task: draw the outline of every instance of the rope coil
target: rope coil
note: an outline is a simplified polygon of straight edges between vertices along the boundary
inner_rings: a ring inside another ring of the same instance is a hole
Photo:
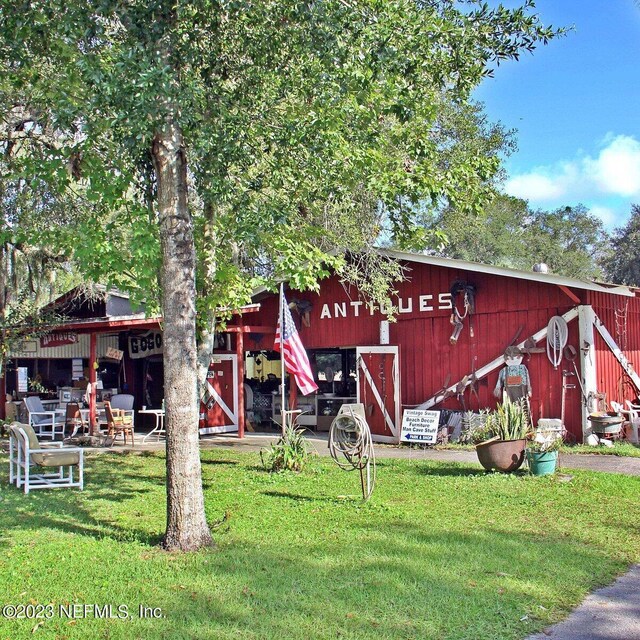
[[[361,475],[363,498],[367,499],[372,495],[375,483],[376,469],[373,442],[369,427],[364,417],[353,411],[351,407],[342,406],[343,412],[334,419],[331,425],[329,435],[329,450],[331,456],[341,469],[349,471],[359,470]],[[362,471],[367,470],[367,477],[366,490]],[[369,473],[371,468],[374,473]]]
[[[556,370],[562,360],[563,354],[563,350],[567,343],[568,337],[568,325],[564,318],[560,316],[553,316],[548,323],[547,332],[547,355]]]

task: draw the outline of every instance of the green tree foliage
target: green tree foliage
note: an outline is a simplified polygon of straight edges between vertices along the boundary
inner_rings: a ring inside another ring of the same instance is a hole
[[[505,195],[498,195],[477,214],[472,216],[464,215],[450,207],[433,217],[428,224],[442,232],[448,240],[438,250],[438,255],[517,269],[530,270],[535,263],[545,262],[551,272],[578,278],[598,278],[603,276],[599,265],[608,248],[608,236],[601,221],[581,205],[561,208],[552,211],[531,210],[526,201]]]
[[[245,301],[252,284],[285,276],[298,288],[311,288],[330,266],[342,269],[341,248],[365,249],[378,236],[382,211],[398,243],[415,231],[414,212],[418,202],[446,202],[463,211],[473,210],[488,193],[499,166],[498,157],[463,132],[465,105],[473,88],[502,60],[511,59],[554,36],[531,11],[534,2],[525,0],[522,7],[490,9],[483,1],[416,0],[234,0],[98,0],[17,0],[1,12],[0,64],[11,91],[40,114],[38,126],[58,132],[58,143],[29,156],[20,170],[27,180],[43,175],[63,193],[75,188],[91,204],[80,229],[60,229],[60,238],[93,278],[101,274],[137,293],[160,290],[165,323],[165,385],[167,396],[168,547],[190,549],[210,540],[204,523],[197,452],[197,397],[188,390],[195,363],[193,359],[196,296],[193,284],[194,245],[202,250],[198,271],[203,308]]]
[[[611,253],[603,260],[603,265],[606,276],[609,281],[634,286],[640,286],[640,261],[638,257],[638,249],[640,241],[640,206],[633,204],[631,210],[631,216],[626,225],[615,230],[611,239]]]
[[[54,144],[53,132],[40,130],[35,125],[33,113],[21,105],[6,105],[0,125],[0,374],[2,376],[7,357],[24,339],[27,328],[33,334],[43,333],[54,318],[51,313],[42,313],[41,308],[52,299],[58,290],[58,279],[68,284],[73,280],[62,250],[48,242],[50,229],[67,223],[73,216],[73,203],[71,199],[50,189],[45,181],[40,179],[24,180],[16,170],[32,152],[36,153],[41,146]]]

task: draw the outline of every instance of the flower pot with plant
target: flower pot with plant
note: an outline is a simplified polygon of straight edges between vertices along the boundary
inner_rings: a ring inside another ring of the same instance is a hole
[[[562,437],[558,432],[554,431],[537,430],[532,437],[527,443],[526,452],[526,457],[531,474],[538,476],[553,474],[557,467],[558,455],[559,449],[562,443]]]
[[[476,452],[480,463],[486,470],[495,470],[508,473],[518,470],[523,463],[525,455],[526,437],[530,430],[530,420],[525,398],[515,402],[507,400],[503,403],[498,405],[495,410],[488,413],[484,427],[475,433]]]

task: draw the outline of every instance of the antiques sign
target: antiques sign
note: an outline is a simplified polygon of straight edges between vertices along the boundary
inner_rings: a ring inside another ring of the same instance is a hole
[[[401,432],[401,442],[419,443],[426,444],[435,444],[439,428],[440,412],[435,411],[412,409],[404,410]]]
[[[143,358],[164,353],[163,352],[163,346],[162,333],[151,331],[144,335],[133,336],[129,337],[129,354],[132,359],[136,359]]]
[[[40,338],[40,348],[56,347],[78,343],[78,334],[69,332],[59,332],[45,335]]]
[[[320,315],[320,320],[338,318],[372,316],[376,313],[387,315],[392,311],[392,301],[390,300],[385,304],[377,306],[371,303],[366,303],[361,300],[353,300],[348,302],[336,302],[323,304]],[[393,303],[398,314],[418,314],[429,313],[439,310],[450,310],[454,307],[450,292],[442,292],[435,294],[425,294],[413,297],[397,298]]]

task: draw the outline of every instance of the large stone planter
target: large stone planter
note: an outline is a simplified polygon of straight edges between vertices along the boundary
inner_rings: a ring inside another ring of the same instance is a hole
[[[476,450],[480,464],[487,470],[495,470],[506,473],[516,471],[523,463],[525,456],[526,439],[502,441],[489,441],[476,445]]]

